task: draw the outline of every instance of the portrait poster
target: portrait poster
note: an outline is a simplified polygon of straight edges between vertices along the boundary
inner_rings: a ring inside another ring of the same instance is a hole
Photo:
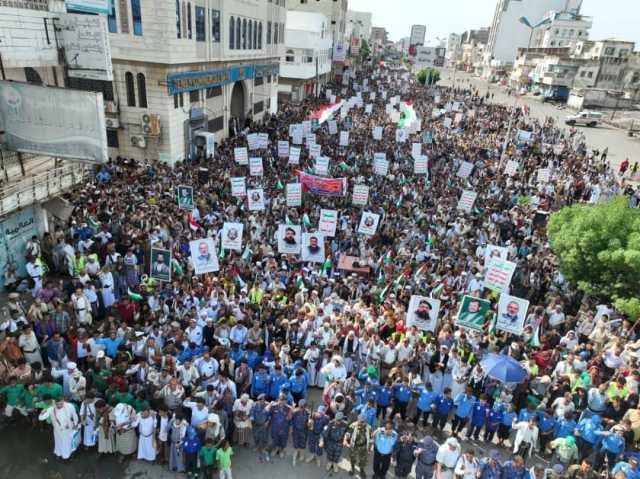
[[[240,165],[247,165],[248,163],[248,152],[246,147],[237,147],[235,148],[234,149],[234,157],[236,162]]]
[[[289,152],[290,146],[289,141],[284,141],[280,140],[279,142],[278,140],[278,154],[279,158],[288,158],[289,156]]]
[[[438,324],[438,316],[441,302],[439,300],[422,296],[412,295],[409,304],[407,312],[406,325],[408,329],[412,326],[416,326],[418,330],[435,332]]]
[[[414,158],[414,173],[417,174],[428,174],[428,157],[424,155],[420,155],[420,156]]]
[[[304,261],[318,263],[324,263],[325,257],[324,237],[321,233],[315,232],[317,233],[302,233],[302,260]]]
[[[353,195],[352,204],[357,205],[364,206],[368,203],[369,189],[368,185],[354,185],[353,191]]]
[[[371,212],[363,211],[359,225],[358,229],[358,233],[367,235],[372,236],[376,234],[377,229],[380,219],[380,215]]]
[[[194,209],[193,187],[185,185],[179,185],[177,188],[177,195],[178,205],[179,209],[192,210]]]
[[[292,147],[290,148],[288,164],[291,165],[298,165],[300,161],[300,157],[301,149],[300,147]]]
[[[242,197],[246,195],[246,177],[233,177],[230,179],[231,185],[231,192],[232,196],[237,197]]]
[[[485,249],[484,256],[484,265],[488,267],[488,265],[492,259],[496,258],[504,260],[508,260],[508,248],[495,245],[491,244],[488,244]]]
[[[249,160],[249,171],[251,176],[263,176],[263,167],[262,158],[260,157],[251,157]]]
[[[286,203],[288,207],[297,207],[301,206],[302,194],[302,183],[288,183],[286,186]]]
[[[429,144],[433,143],[433,136],[432,132],[428,130],[429,131],[425,131],[422,136],[422,141],[427,144]]]
[[[464,190],[459,200],[457,207],[459,209],[466,212],[471,212],[477,196],[477,192],[469,190]]]
[[[249,211],[264,211],[265,207],[264,190],[261,188],[257,189],[251,189],[247,190],[248,206]]]
[[[340,134],[339,146],[341,146],[345,147],[349,145],[349,132],[347,131],[341,131]]]
[[[373,138],[378,141],[382,140],[383,131],[383,127],[381,126],[377,126],[373,128]]]
[[[457,176],[461,178],[468,178],[470,175],[472,171],[474,166],[473,164],[469,162],[463,161],[460,165],[458,172],[457,171]]]
[[[235,223],[225,222],[223,226],[222,235],[222,248],[228,250],[241,251],[242,245],[242,240],[244,224],[240,223]]]
[[[398,128],[400,129],[396,129],[396,142],[400,143],[404,143],[408,138],[408,131],[404,128]]]
[[[150,263],[150,276],[152,279],[164,282],[171,282],[171,268],[172,264],[171,259],[171,251],[157,248],[151,248]]]
[[[191,255],[191,261],[194,268],[195,274],[201,274],[219,271],[219,263],[216,251],[216,247],[213,238],[204,238],[189,242],[189,246]]]
[[[525,320],[529,306],[529,301],[525,299],[505,294],[501,294],[498,304],[498,312],[496,320],[496,329],[504,331],[516,335],[520,335],[523,333]]]
[[[327,176],[329,171],[329,159],[328,157],[320,156],[315,161],[315,166],[314,170],[316,175],[325,176]]]
[[[490,301],[467,295],[464,295],[461,301],[455,323],[457,326],[481,332],[490,319],[491,315],[491,305]]]
[[[510,283],[516,267],[516,263],[498,258],[492,258],[489,263],[485,272],[484,285],[487,288],[497,292],[502,293],[508,290]]]
[[[320,213],[319,224],[319,232],[328,237],[334,237],[336,232],[337,227],[338,215],[337,210],[321,209]]]
[[[282,254],[300,254],[301,246],[301,225],[292,225],[280,224],[278,228],[278,252]]]

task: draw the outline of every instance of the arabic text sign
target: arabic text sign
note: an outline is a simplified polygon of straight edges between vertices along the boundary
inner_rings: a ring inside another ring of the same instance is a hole
[[[302,183],[288,183],[286,188],[286,201],[288,207],[297,207],[301,206],[302,190]]]
[[[467,212],[471,212],[477,196],[477,192],[469,190],[465,190],[462,194],[459,201],[457,208]]]
[[[508,288],[517,264],[500,258],[493,258],[489,264],[485,275],[484,286],[489,289],[502,293]]]
[[[355,185],[353,191],[353,204],[356,205],[364,206],[368,203],[369,189],[368,185]]]
[[[319,225],[318,230],[326,236],[332,237],[335,236],[337,225],[337,221],[338,215],[336,210],[321,209],[320,214]]]

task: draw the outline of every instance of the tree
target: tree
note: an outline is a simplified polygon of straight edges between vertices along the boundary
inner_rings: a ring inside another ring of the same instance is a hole
[[[368,43],[365,39],[362,39],[361,43],[360,52],[360,56],[362,61],[364,61],[368,59],[370,55],[370,49]]]
[[[416,76],[417,80],[423,85],[429,85],[427,86],[435,85],[440,79],[440,72],[436,69],[429,67],[419,70]]]
[[[630,208],[626,197],[622,196],[610,202],[594,205],[576,205],[564,208],[551,216],[548,226],[548,232],[552,249],[559,259],[561,271],[565,278],[586,293],[598,299],[611,301],[622,312],[634,321],[640,317],[640,209]]]

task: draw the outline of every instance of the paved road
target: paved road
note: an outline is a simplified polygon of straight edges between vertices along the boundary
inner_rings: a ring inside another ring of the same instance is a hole
[[[584,134],[590,147],[602,151],[605,147],[609,148],[608,158],[617,171],[619,164],[628,157],[632,165],[634,161],[640,161],[640,139],[628,137],[626,131],[618,129],[608,125],[601,125],[595,128],[577,127],[580,132]],[[517,98],[517,105],[527,104],[530,108],[530,114],[536,118],[543,119],[548,116],[553,117],[557,124],[564,125],[564,117],[574,113],[568,109],[560,109],[554,105],[541,102],[537,97],[526,96]],[[494,94],[494,102],[513,105],[515,97],[506,95],[506,90],[495,84],[488,84],[488,82],[470,74],[459,72],[455,73],[455,82],[457,86],[470,84],[479,89],[481,93],[489,92]],[[453,79],[453,70],[443,70],[440,84],[450,86]]]

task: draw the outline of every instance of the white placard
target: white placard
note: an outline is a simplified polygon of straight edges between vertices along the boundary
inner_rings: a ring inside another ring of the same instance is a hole
[[[258,148],[258,142],[259,142],[257,133],[252,133],[247,135],[247,139],[249,150],[254,150]]]
[[[306,135],[310,133],[311,131],[311,122],[310,120],[306,120],[302,122],[302,126],[304,135]]]
[[[321,156],[321,145],[317,144],[313,144],[309,146],[309,155],[311,159],[315,159]]]
[[[354,185],[353,194],[353,198],[352,203],[355,205],[365,206],[368,202],[369,191],[369,187],[366,185]]]
[[[244,225],[241,223],[229,223],[225,222],[223,226],[222,237],[222,248],[230,250],[241,251],[242,243],[243,231]]]
[[[325,261],[325,257],[324,236],[320,233],[316,232],[312,233],[302,233],[302,260],[307,262],[322,263]]]
[[[498,311],[496,319],[496,329],[517,335],[522,335],[524,328],[524,324],[529,306],[529,301],[525,299],[505,294],[501,294],[498,304]]]
[[[240,165],[247,165],[248,163],[248,152],[246,147],[237,147],[235,148],[234,149],[234,153],[235,161]]]
[[[301,149],[300,147],[292,147],[291,146],[289,155],[288,164],[293,165],[298,165],[300,161],[300,157]]]
[[[485,274],[484,282],[484,286],[499,293],[502,293],[508,290],[512,277],[516,267],[516,263],[498,258],[492,258],[490,261]]]
[[[420,156],[422,155],[422,144],[420,143],[412,143],[412,157],[415,159]]]
[[[367,104],[365,107],[365,114],[371,114],[372,112],[373,105],[371,104]]]
[[[329,120],[328,124],[329,128],[329,134],[333,135],[338,133],[337,125],[337,121],[335,120]]]
[[[515,176],[517,173],[519,166],[518,162],[514,160],[509,160],[506,165],[505,168],[505,174],[509,176]]]
[[[286,186],[286,203],[288,207],[297,207],[301,206],[302,200],[302,183],[288,183]]]
[[[379,214],[363,211],[359,225],[358,229],[358,233],[367,235],[372,237],[376,233],[380,218]]]
[[[195,274],[201,274],[219,271],[219,263],[216,251],[216,247],[213,238],[204,238],[189,242],[189,246],[191,255],[191,262],[194,268]]]
[[[327,157],[319,156],[315,161],[315,166],[314,170],[316,175],[324,176],[328,176],[329,164],[329,158]]]
[[[384,176],[388,175],[389,163],[386,159],[386,153],[375,153],[374,156],[373,169],[375,174]]]
[[[246,195],[246,177],[233,177],[230,179],[231,185],[231,192],[232,196],[237,197],[242,197]]]
[[[420,156],[414,158],[414,173],[417,174],[428,174],[428,157],[424,155],[420,155]]]
[[[550,179],[550,169],[548,168],[542,168],[537,170],[537,182],[540,183],[548,183]]]
[[[378,141],[382,140],[383,131],[383,127],[381,126],[377,126],[373,128],[373,138]]]
[[[469,162],[463,161],[461,164],[457,173],[457,176],[461,178],[468,178],[470,175],[472,171],[474,166],[473,164]]]
[[[280,224],[278,230],[278,252],[282,254],[300,254],[301,244],[301,225],[292,225]]]
[[[458,203],[457,208],[467,212],[471,212],[475,201],[477,197],[477,192],[469,190],[465,190],[462,194]]]
[[[404,143],[408,138],[408,132],[407,130],[403,128],[398,128],[400,129],[396,129],[396,138],[395,138],[397,143]]]
[[[249,211],[264,211],[265,207],[264,192],[262,188],[258,189],[251,189],[247,190],[248,206]]]
[[[269,137],[268,133],[259,133],[258,135],[258,139],[257,144],[259,149],[267,149],[269,146]]]
[[[336,210],[321,209],[320,213],[319,224],[318,230],[326,236],[331,237],[335,236],[337,226],[338,214]]]
[[[422,296],[412,295],[407,312],[406,326],[409,328],[414,325],[418,330],[434,332],[437,328],[439,311],[441,303],[440,300],[435,299]]]
[[[347,131],[341,131],[340,134],[339,146],[343,146],[344,147],[349,145],[349,132]]]
[[[250,175],[253,176],[263,176],[263,167],[262,158],[260,157],[251,157],[249,160],[249,165]]]
[[[278,141],[278,156],[281,158],[288,158],[289,156],[289,150],[290,146],[289,141],[284,141],[280,140],[282,141]]]

